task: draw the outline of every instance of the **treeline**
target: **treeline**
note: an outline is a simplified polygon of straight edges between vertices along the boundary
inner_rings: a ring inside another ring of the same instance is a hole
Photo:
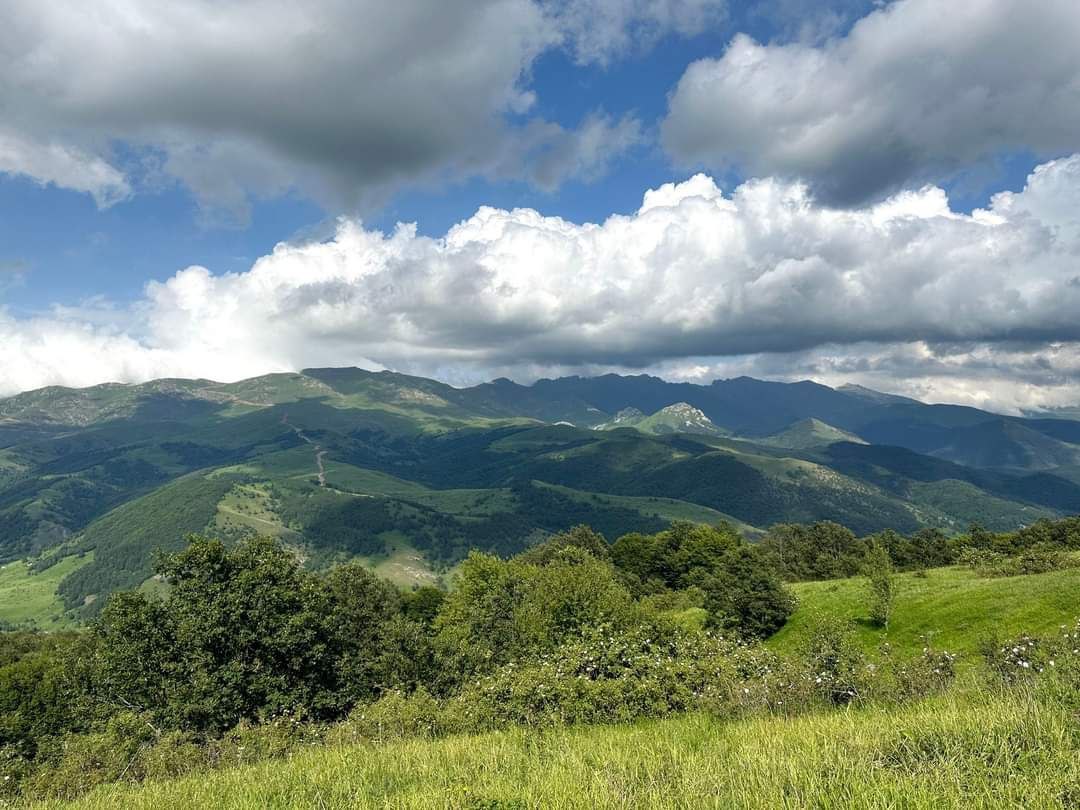
[[[698,709],[729,716],[753,712],[790,713],[869,700],[901,701],[943,690],[953,678],[954,657],[929,645],[913,660],[890,654],[870,666],[845,623],[823,618],[794,655],[779,657],[757,642],[784,626],[796,603],[782,579],[856,574],[886,552],[899,568],[933,564],[943,548],[1024,549],[1051,542],[1072,549],[1078,524],[1074,518],[999,536],[973,528],[963,541],[929,535],[859,538],[835,524],[775,528],[761,544],[749,544],[730,528],[678,523],[660,532],[624,534],[613,543],[582,525],[507,559],[474,551],[464,562],[449,594],[431,587],[403,593],[355,562],[320,572],[306,569],[295,553],[267,538],[244,539],[233,546],[194,535],[182,551],[160,558],[155,569],[168,587],[162,595],[131,591],[114,594],[87,632],[60,635],[0,634],[0,798],[67,798],[105,781],[178,775],[209,767],[284,754],[310,742],[382,739],[579,722],[621,722]],[[1075,629],[1066,641],[1039,653],[1059,666],[1080,635]],[[993,667],[1012,666],[999,660],[1012,646],[998,644],[987,652]]]
[[[217,540],[193,536],[184,551],[160,558],[155,571],[169,586],[164,596],[135,591],[115,593],[87,632],[62,636],[12,634],[0,637],[0,776],[39,795],[68,795],[85,789],[104,750],[130,750],[117,735],[209,750],[241,727],[279,728],[283,718],[306,725],[335,723],[389,695],[420,695],[452,704],[476,726],[509,721],[506,712],[545,712],[544,685],[563,677],[595,683],[571,702],[548,708],[582,719],[617,719],[682,710],[726,668],[734,645],[769,635],[784,623],[796,604],[763,554],[728,528],[678,524],[655,534],[627,534],[612,544],[589,528],[577,527],[508,560],[475,551],[465,560],[450,594],[429,587],[404,593],[358,564],[344,564],[321,573],[306,570],[293,552],[266,538],[244,539],[231,548]],[[519,694],[517,703],[495,695],[500,689]]]
[[[828,521],[811,524],[779,524],[772,527],[760,542],[760,549],[785,581],[800,581],[845,578],[862,574],[867,554],[877,545],[883,546],[897,570],[910,571],[989,559],[1002,561],[1024,555],[1034,555],[1051,560],[1054,552],[1080,550],[1080,517],[1074,516],[1057,520],[1041,519],[1026,527],[1010,532],[993,532],[973,523],[966,532],[950,535],[937,528],[924,528],[907,535],[890,530],[860,537],[844,526]]]

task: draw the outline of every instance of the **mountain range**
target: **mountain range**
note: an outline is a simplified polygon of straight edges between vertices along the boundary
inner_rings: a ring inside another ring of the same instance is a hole
[[[108,384],[85,389],[45,388],[0,400],[0,561],[25,560],[35,572],[77,558],[58,588],[67,610],[93,614],[105,594],[120,588],[152,585],[154,551],[179,549],[187,532],[206,532],[230,538],[253,533],[276,535],[316,565],[358,556],[405,584],[432,581],[473,547],[509,554],[574,523],[587,522],[611,537],[631,530],[654,531],[672,520],[729,521],[751,538],[775,522],[836,520],[863,534],[888,527],[907,532],[930,526],[956,531],[974,520],[997,530],[1080,510],[1080,421],[1039,415],[1005,416],[969,407],[932,405],[855,386],[832,388],[812,382],[780,383],[742,377],[703,385],[667,382],[652,376],[568,377],[522,385],[503,379],[465,389],[398,373],[341,368],[268,375],[234,383],[172,379],[136,385]]]

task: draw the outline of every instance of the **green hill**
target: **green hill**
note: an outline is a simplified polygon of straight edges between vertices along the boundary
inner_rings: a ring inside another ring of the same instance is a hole
[[[852,620],[856,624],[858,641],[868,654],[876,654],[883,641],[902,654],[916,653],[930,639],[936,648],[959,653],[970,662],[976,655],[980,641],[992,636],[1009,637],[1025,632],[1042,635],[1080,619],[1080,567],[1043,574],[985,579],[966,569],[957,567],[926,570],[925,575],[910,573],[897,575],[896,601],[888,632],[872,626],[867,619],[867,588],[864,578],[798,583],[792,586],[800,604],[786,625],[768,643],[779,651],[792,651],[806,635],[814,617],[822,615]]]
[[[1080,510],[1078,465],[1047,466],[1073,459],[1076,421],[1007,419],[971,409],[931,406],[859,389],[836,390],[810,383],[781,384],[739,378],[705,386],[669,383],[650,377],[563,378],[522,386],[504,380],[467,389],[401,374],[350,369],[311,369],[224,384],[205,380],[163,380],[132,386],[110,384],[87,389],[48,388],[0,400],[0,563],[94,549],[94,562],[65,576],[60,591],[67,607],[94,610],[96,599],[148,576],[154,549],[176,549],[186,531],[210,531],[234,538],[259,531],[281,537],[317,566],[356,555],[378,564],[399,547],[411,549],[433,573],[452,565],[472,547],[508,554],[575,523],[588,522],[612,538],[628,530],[651,531],[674,519],[734,522],[750,535],[777,522],[839,521],[861,534],[890,527],[907,533],[925,525],[959,531],[975,520],[997,531]],[[921,451],[881,443],[899,438]]]
[[[728,432],[718,427],[700,410],[684,402],[679,402],[665,407],[650,415],[646,415],[634,407],[620,410],[611,421],[595,427],[601,430],[608,430],[627,427],[632,427],[641,432],[654,435],[697,434],[716,436],[727,435]]]
[[[763,444],[792,449],[806,449],[826,446],[838,442],[850,442],[858,444],[868,444],[864,440],[853,434],[834,427],[814,418],[807,418],[792,425],[783,431],[758,441]]]

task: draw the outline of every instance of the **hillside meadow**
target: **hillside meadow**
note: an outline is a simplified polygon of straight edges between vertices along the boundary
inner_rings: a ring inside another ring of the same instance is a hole
[[[770,809],[783,807],[850,808],[1067,808],[1080,801],[1080,741],[1074,717],[1023,695],[991,697],[959,692],[907,706],[838,710],[794,718],[774,717],[728,722],[701,714],[631,725],[543,730],[522,729],[444,739],[310,748],[286,759],[138,786],[103,786],[77,802],[36,805],[41,808],[236,808],[417,808],[618,808],[637,807]]]
[[[984,577],[969,569],[955,566],[897,575],[896,600],[888,630],[873,626],[867,617],[868,598],[866,581],[863,577],[792,584],[792,589],[800,603],[786,624],[766,643],[779,652],[793,652],[806,637],[816,617],[829,616],[853,621],[855,639],[867,654],[874,655],[885,642],[899,654],[914,654],[929,642],[935,647],[959,654],[962,663],[973,663],[981,641],[989,637],[1013,637],[1025,632],[1041,636],[1075,620],[1080,614],[1080,567],[1039,574],[1010,577]]]

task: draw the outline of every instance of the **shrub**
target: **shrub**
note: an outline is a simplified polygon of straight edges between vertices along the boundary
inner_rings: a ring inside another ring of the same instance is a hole
[[[443,732],[445,725],[440,704],[425,689],[421,688],[408,695],[398,691],[388,692],[375,703],[358,707],[350,714],[347,720],[333,729],[329,738],[334,743],[352,743],[364,740],[383,742],[412,738],[434,738]]]
[[[959,554],[958,561],[985,577],[1004,577],[1044,573],[1074,567],[1078,564],[1066,551],[1049,544],[1038,544],[1023,550],[1012,558],[996,551],[966,546]]]
[[[895,600],[896,582],[891,561],[885,546],[877,541],[873,541],[867,553],[863,571],[867,579],[870,602],[870,620],[887,631]]]
[[[1049,638],[1039,638],[1025,633],[1014,639],[1003,640],[991,638],[984,640],[980,646],[983,657],[990,671],[1000,682],[1009,685],[1025,682],[1033,676],[1054,671],[1064,664],[1074,667],[1080,662],[1080,619],[1073,627],[1062,626],[1058,634]]]
[[[818,695],[827,702],[836,705],[844,705],[868,696],[870,692],[870,684],[874,671],[868,664],[864,655],[854,640],[854,628],[851,623],[834,618],[817,616],[813,619],[811,631],[800,646],[799,654]]]
[[[934,649],[930,641],[925,639],[925,644],[920,654],[911,659],[895,659],[887,643],[882,649],[882,657],[884,664],[883,681],[887,679],[887,683],[878,686],[879,695],[901,702],[923,698],[945,691],[955,678],[956,672],[955,666],[957,658],[956,654]]]
[[[523,660],[554,649],[586,628],[602,625],[628,626],[640,613],[610,563],[599,560],[578,547],[560,549],[541,566],[517,560],[506,561],[474,551],[460,567],[456,588],[448,596],[435,623],[435,641],[441,677],[440,687],[445,691],[478,674],[486,673],[515,660]]]

